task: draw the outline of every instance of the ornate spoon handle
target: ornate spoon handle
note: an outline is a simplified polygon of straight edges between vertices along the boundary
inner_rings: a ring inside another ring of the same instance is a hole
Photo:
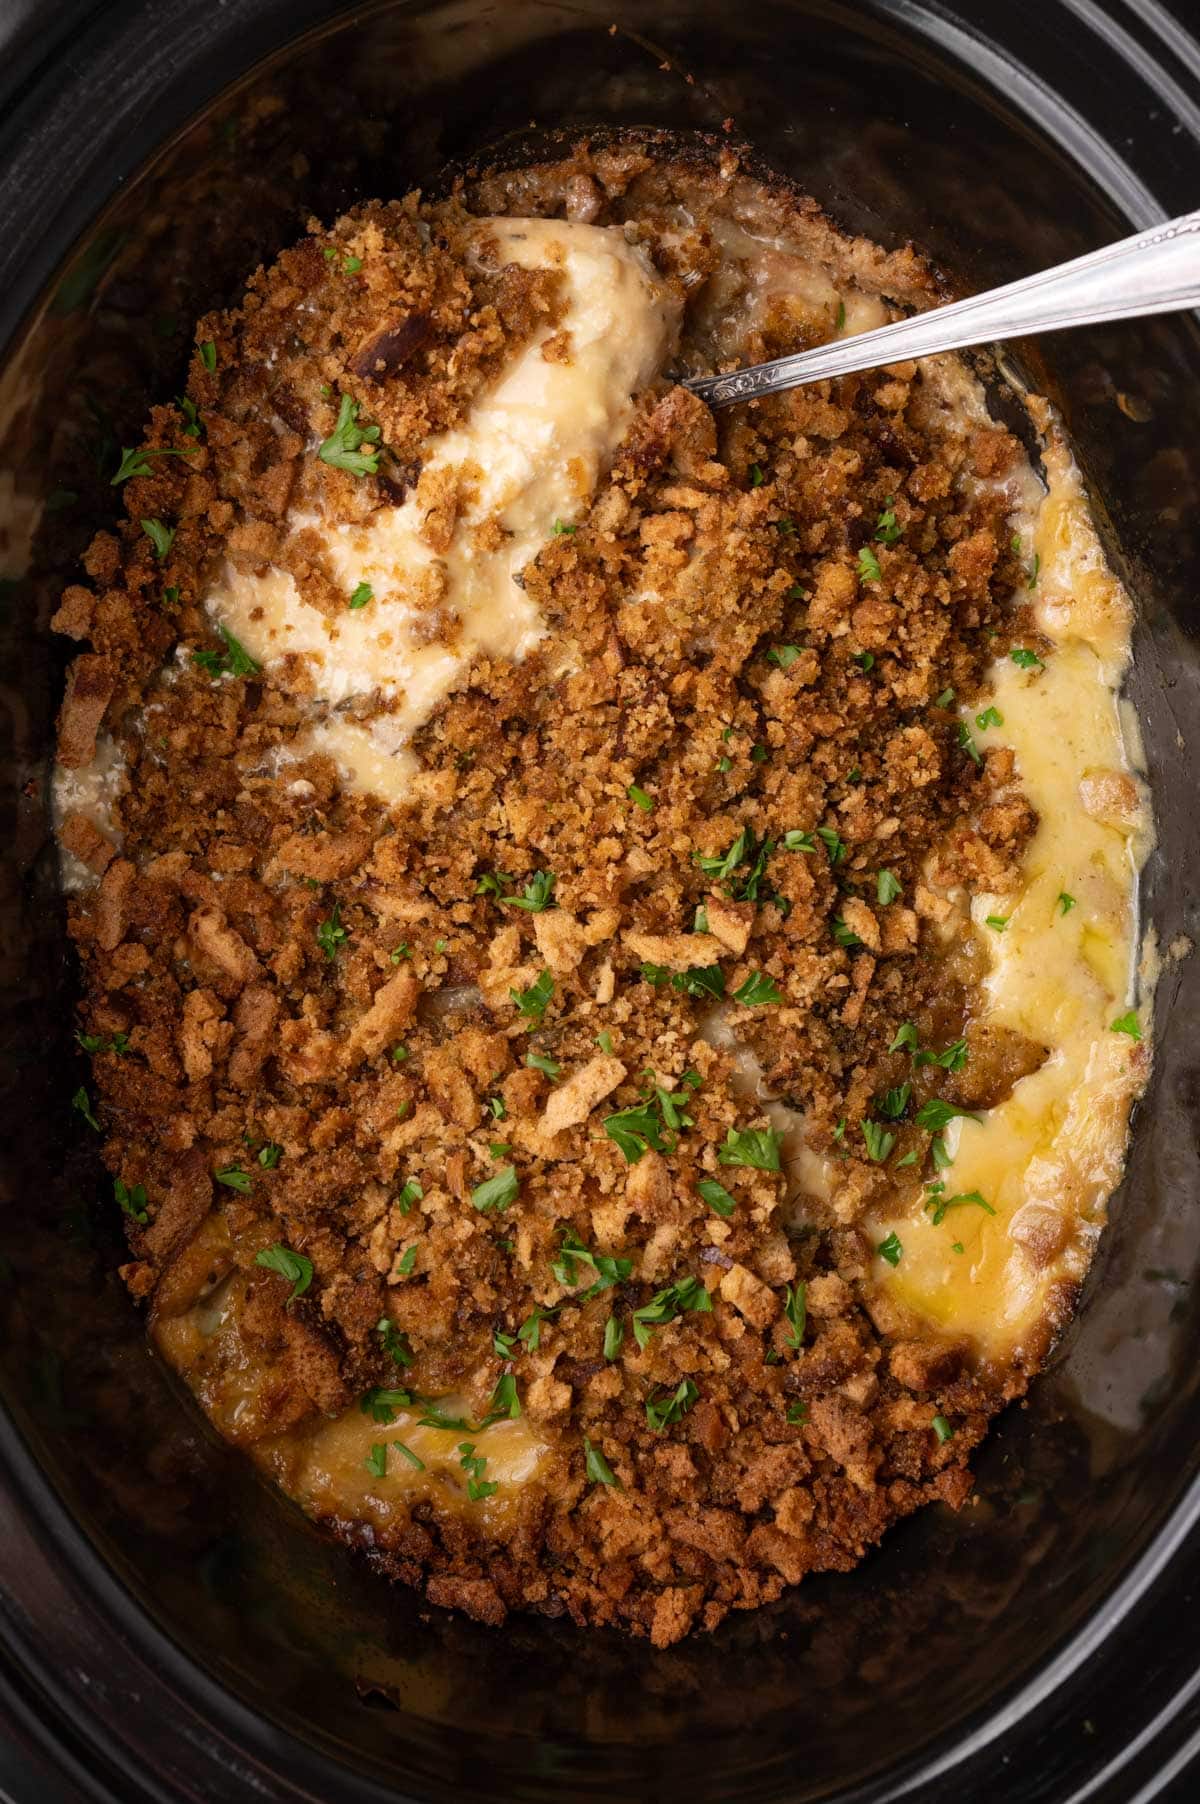
[[[821,380],[910,359],[1045,331],[1185,309],[1200,305],[1200,212],[1194,212],[1064,264],[984,293],[804,352],[722,375],[692,378],[684,384],[714,408]]]

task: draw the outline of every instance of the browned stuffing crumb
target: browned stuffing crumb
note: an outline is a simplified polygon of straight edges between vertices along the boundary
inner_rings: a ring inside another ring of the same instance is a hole
[[[55,623],[92,647],[74,662],[60,720],[60,762],[86,766],[103,722],[129,763],[115,846],[83,817],[67,817],[62,843],[101,877],[71,912],[85,982],[82,1027],[116,1046],[94,1056],[109,1171],[145,1203],[128,1214],[128,1286],[167,1324],[230,1273],[240,1274],[240,1334],[266,1378],[233,1435],[250,1446],[348,1408],[372,1385],[468,1396],[480,1414],[505,1373],[552,1463],[499,1526],[426,1499],[372,1549],[389,1571],[487,1623],[518,1607],[629,1627],[663,1645],[824,1569],[848,1570],[896,1518],[935,1498],[960,1505],[987,1418],[1024,1380],[972,1372],[962,1346],[894,1333],[871,1300],[860,1216],[888,1184],[921,1185],[932,1140],[912,1119],[926,1097],[990,1106],[1041,1054],[970,1023],[980,958],[969,925],[945,939],[947,885],[1000,887],[1037,823],[1002,754],[974,762],[943,692],[971,696],[996,650],[1030,637],[1008,602],[1018,577],[997,482],[1021,453],[1001,428],[949,432],[914,365],[818,386],[717,418],[679,386],[653,390],[577,530],[552,537],[522,578],[551,633],[522,664],[479,661],[413,741],[421,773],[400,807],[348,791],[319,756],[270,773],[308,719],[301,685],[277,689],[254,668],[216,680],[189,656],[161,675],[176,646],[218,655],[202,601],[220,560],[289,569],[313,606],[344,608],[315,536],[289,527],[294,508],[359,519],[419,488],[431,544],[445,544],[457,499],[420,482],[422,441],[461,418],[517,343],[558,316],[557,278],[461,254],[468,209],[629,223],[689,301],[695,361],[773,354],[828,337],[833,317],[777,306],[738,337],[736,292],[717,317],[715,218],[763,216],[850,281],[920,304],[932,287],[917,258],[839,239],[809,203],[750,184],[729,151],[707,168],[585,148],[564,165],[494,177],[444,203],[367,204],[255,275],[241,308],[200,321],[188,388],[200,435],[177,405],[153,410],[148,473],[124,483],[125,523],[97,537]],[[798,1196],[728,1030],[836,1165],[831,1197]],[[345,398],[378,430],[375,474],[334,470],[315,456]],[[974,1056],[954,1078],[887,1049],[905,1020],[937,1047],[965,1032]],[[906,1172],[870,1156],[879,1095],[911,1079],[911,1103],[889,1128]],[[273,1243],[312,1262],[308,1287],[254,1262]],[[478,1204],[478,1187],[512,1167],[516,1192],[503,1207]],[[632,1314],[679,1285],[660,1320],[637,1336]],[[541,910],[512,901],[553,875]],[[585,1436],[616,1482],[585,1471]],[[140,522],[174,529],[162,556]],[[545,355],[570,360],[570,333],[557,333]],[[733,1198],[719,1213],[700,1188],[717,1184]],[[664,238],[686,200],[693,224]],[[220,1417],[212,1374],[197,1389]]]

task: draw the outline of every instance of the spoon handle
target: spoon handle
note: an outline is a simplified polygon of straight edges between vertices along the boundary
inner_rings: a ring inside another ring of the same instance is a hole
[[[1180,310],[1200,305],[1200,214],[1198,210],[1069,262],[980,294],[803,352],[723,375],[692,378],[683,384],[714,407],[763,396],[811,382],[915,358],[1045,331]]]

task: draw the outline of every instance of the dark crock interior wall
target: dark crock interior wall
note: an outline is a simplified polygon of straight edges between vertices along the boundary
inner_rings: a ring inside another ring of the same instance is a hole
[[[919,1797],[1061,1799],[1073,1774],[1119,1759],[1200,1646],[1185,1605],[1188,1555],[1121,1625],[1111,1600],[1196,1476],[1200,1399],[1197,1031],[1200,984],[1191,960],[1170,964],[1159,991],[1156,1073],[1089,1307],[1027,1409],[1010,1414],[979,1462],[979,1503],[957,1519],[932,1512],[903,1528],[852,1577],[813,1581],[779,1607],[666,1653],[533,1621],[495,1636],[380,1585],[273,1499],[169,1387],[112,1272],[118,1243],[87,1127],[68,1102],[84,1071],[72,1052],[71,982],[45,814],[46,758],[63,657],[44,625],[82,544],[112,508],[112,450],[132,441],[149,399],[178,387],[194,314],[235,294],[246,270],[298,232],[306,215],[435,179],[445,163],[543,128],[630,123],[743,135],[847,225],[894,244],[913,236],[963,286],[983,286],[1069,256],[1191,202],[1199,139],[1186,62],[1158,46],[1177,92],[1159,82],[1146,10],[1029,0],[932,9],[902,0],[600,5],[506,0],[353,9],[354,22],[216,100],[98,217],[116,178],[271,46],[337,6],[144,4],[79,8],[71,61],[93,83],[52,140],[35,39],[25,38],[17,74],[27,93],[0,128],[0,197],[16,227],[0,251],[0,313],[14,317],[43,286],[0,378],[0,760],[7,860],[0,882],[1,1375],[12,1420],[0,1430],[9,1479],[4,1633],[31,1698],[42,1681],[66,1714],[74,1698],[55,1636],[63,1598],[90,1591],[87,1547],[94,1545],[153,1618],[250,1707],[384,1783],[420,1796],[822,1798],[911,1781]],[[1165,945],[1193,930],[1198,858],[1191,773],[1200,739],[1198,333],[1188,317],[1047,340],[1022,366],[1060,399],[1140,606],[1137,683],[1161,838],[1146,879],[1146,908]],[[188,1796],[198,1779],[135,1690],[169,1682],[172,1709],[203,1711],[186,1670],[140,1671],[110,1654],[106,1759],[143,1758],[171,1774],[164,1796]],[[1047,1695],[1024,1694],[1019,1788],[1005,1789],[996,1712],[1107,1596],[1110,1658]],[[271,1797],[291,1797],[308,1759],[285,1735],[243,1719],[232,1729]],[[208,1796],[245,1796],[214,1739]],[[72,1645],[83,1663],[107,1664],[102,1625]],[[57,1540],[56,1492],[85,1534]],[[916,1776],[916,1760],[961,1762]],[[317,1795],[345,1795],[326,1772]]]

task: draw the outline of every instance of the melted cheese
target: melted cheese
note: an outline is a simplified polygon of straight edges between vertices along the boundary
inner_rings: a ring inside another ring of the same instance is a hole
[[[114,740],[106,732],[97,736],[95,755],[91,763],[81,769],[69,769],[56,762],[52,773],[51,792],[52,819],[57,832],[68,815],[81,814],[112,842],[119,845],[120,837],[115,824],[113,809],[126,777],[126,763]],[[63,890],[70,895],[94,887],[97,882],[96,872],[60,845],[60,878]]]
[[[1135,1001],[1138,981],[1136,881],[1147,844],[1148,818],[1131,766],[1117,691],[1128,657],[1129,602],[1103,560],[1076,468],[1054,435],[1045,452],[1050,490],[1023,540],[1041,559],[1033,606],[1039,628],[1056,642],[1042,669],[1026,671],[1007,659],[993,667],[989,694],[970,714],[996,708],[1002,723],[983,729],[964,714],[982,749],[1005,744],[1015,752],[1018,780],[1040,816],[1014,893],[974,895],[971,913],[990,950],[991,968],[984,982],[984,1020],[1020,1032],[1047,1049],[1046,1061],[979,1121],[955,1120],[944,1136],[954,1164],[942,1174],[944,1198],[979,1193],[995,1213],[969,1203],[957,1206],[936,1226],[920,1192],[907,1209],[894,1204],[868,1225],[875,1243],[895,1231],[904,1250],[895,1269],[878,1259],[876,1277],[887,1300],[946,1331],[968,1336],[984,1359],[1031,1361],[1041,1357],[1070,1291],[1084,1275],[1122,1165],[1129,1105],[1144,1079],[1145,1052],[1110,1024]],[[1009,922],[1001,932],[987,925],[988,916]]]
[[[342,720],[296,750],[331,750],[348,782],[395,798],[403,780],[382,764],[424,723],[476,654],[520,660],[544,634],[544,623],[515,579],[555,529],[577,520],[632,419],[635,397],[664,367],[676,327],[674,307],[643,256],[617,229],[553,220],[500,219],[480,222],[480,239],[514,264],[559,269],[565,288],[563,316],[534,334],[458,427],[427,442],[419,487],[399,506],[378,508],[363,522],[339,523],[297,512],[290,525],[319,532],[331,574],[349,597],[362,581],[371,585],[373,599],[332,619],[303,600],[290,573],[273,568],[258,574],[228,566],[206,604],[281,684],[289,680],[279,663],[288,653],[302,655],[318,701],[334,708],[355,698],[380,696],[390,708],[368,727]],[[435,553],[425,533],[431,496],[457,496],[457,513],[447,549]],[[567,334],[566,357],[543,354],[550,338]]]

